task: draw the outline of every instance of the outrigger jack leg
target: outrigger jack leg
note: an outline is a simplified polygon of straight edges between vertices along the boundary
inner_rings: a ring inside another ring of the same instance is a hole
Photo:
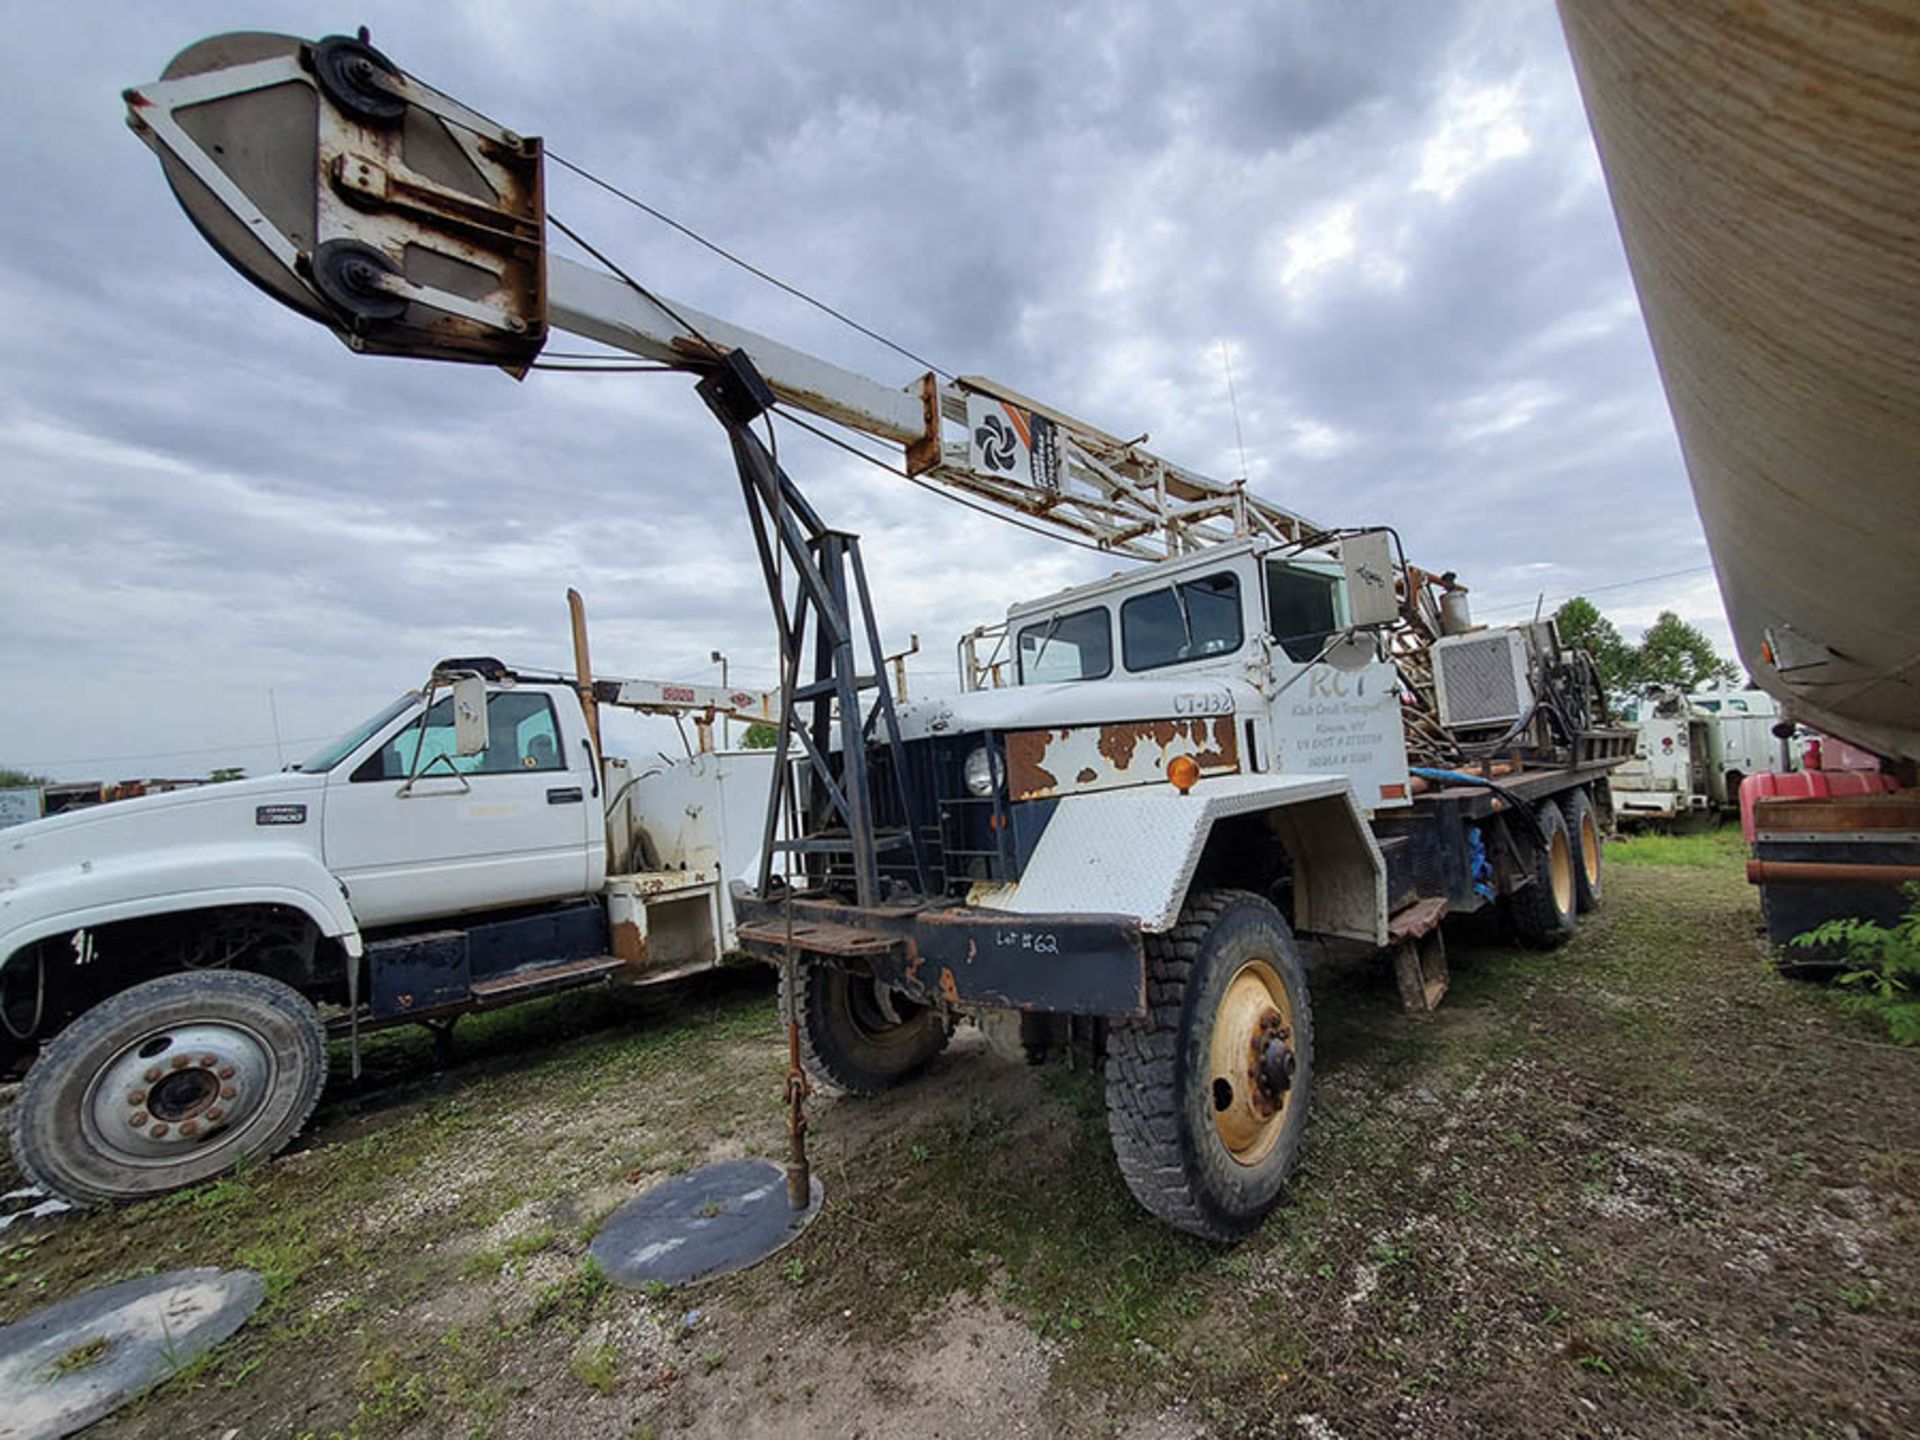
[[[788,1112],[789,1154],[786,1169],[787,1190],[790,1208],[796,1212],[805,1212],[812,1203],[810,1166],[806,1150],[805,1136],[807,1123],[803,1104],[810,1087],[800,1061],[798,1017],[789,1016],[787,1020],[789,1065],[785,1090]]]

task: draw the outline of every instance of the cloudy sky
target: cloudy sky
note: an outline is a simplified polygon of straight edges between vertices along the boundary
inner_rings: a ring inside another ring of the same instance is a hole
[[[1697,521],[1556,17],[1545,2],[903,7],[736,4],[458,7],[365,3],[341,13],[259,1],[138,7],[13,6],[15,42],[0,61],[17,126],[0,159],[9,217],[0,235],[0,291],[13,339],[0,352],[0,762],[74,779],[267,767],[300,754],[424,676],[436,655],[486,652],[529,666],[567,662],[566,586],[587,594],[600,670],[659,678],[717,679],[710,651],[729,653],[736,683],[772,680],[771,630],[723,439],[682,376],[537,374],[522,385],[486,369],[358,357],[240,281],[185,223],[148,152],[123,128],[120,94],[201,35],[246,27],[309,35],[359,22],[396,62],[956,372],[986,374],[1201,471],[1230,478],[1243,469],[1221,356],[1230,354],[1252,487],[1318,521],[1396,524],[1416,561],[1461,572],[1481,619],[1510,619],[1584,591],[1630,632],[1673,607],[1730,648]],[[888,643],[921,637],[913,684],[951,689],[953,638],[1016,600],[1107,572],[1114,563],[963,511],[788,431],[781,455],[833,522],[862,533]],[[556,170],[549,207],[658,290],[899,385],[916,368]]]

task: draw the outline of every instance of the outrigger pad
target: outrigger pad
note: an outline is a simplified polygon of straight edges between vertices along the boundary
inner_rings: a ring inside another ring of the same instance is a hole
[[[742,1269],[770,1256],[797,1236],[820,1211],[824,1193],[818,1177],[811,1179],[809,1205],[803,1213],[790,1210],[784,1170],[767,1161],[739,1160],[708,1166],[665,1180],[615,1210],[590,1244],[590,1255],[613,1283],[635,1290],[654,1283],[677,1285]]]
[[[0,1393],[8,1402],[0,1411],[0,1440],[27,1440],[70,1435],[109,1414],[134,1397],[171,1376],[238,1330],[264,1300],[265,1283],[257,1273],[202,1267],[137,1278],[72,1296],[0,1328]]]

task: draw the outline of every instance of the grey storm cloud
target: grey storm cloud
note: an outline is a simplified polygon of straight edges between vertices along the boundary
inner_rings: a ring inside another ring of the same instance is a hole
[[[1231,361],[1247,473],[1256,490],[1318,519],[1394,523],[1423,562],[1460,571],[1486,605],[1515,605],[1705,564],[1704,549],[1555,16],[1540,4],[977,5],[940,13],[886,5],[409,6],[381,2],[357,14],[396,62],[951,370],[987,374],[1196,468],[1231,477],[1243,466],[1224,375]],[[149,154],[124,131],[118,95],[201,35],[241,27],[314,33],[310,6],[142,6],[103,20],[74,6],[20,5],[4,70],[20,131],[0,159],[11,211],[0,241],[0,289],[14,342],[0,350],[0,762],[103,777],[273,763],[271,691],[285,749],[340,728],[422,675],[436,655],[487,650],[528,665],[565,663],[564,588],[587,593],[599,665],[615,673],[707,679],[718,647],[748,684],[772,679],[771,628],[722,437],[680,376],[535,375],[520,385],[487,370],[360,358],[231,274],[178,213]],[[889,643],[921,635],[915,685],[951,687],[953,637],[1018,600],[1118,567],[950,505],[791,430],[781,453],[826,514],[863,535]],[[549,205],[650,286],[896,384],[919,369],[568,174],[552,171]],[[1668,604],[1724,635],[1708,575],[1598,595],[1632,628]]]

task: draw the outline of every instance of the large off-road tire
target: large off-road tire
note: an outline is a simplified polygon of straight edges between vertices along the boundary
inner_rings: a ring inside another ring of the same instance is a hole
[[[25,1078],[15,1110],[12,1145],[19,1166],[46,1189],[80,1205],[129,1201],[194,1184],[279,1151],[307,1121],[325,1084],[327,1061],[324,1030],[312,1005],[294,989],[269,977],[237,970],[172,974],[119,992],[81,1015],[47,1044]]]
[[[1585,788],[1577,788],[1568,797],[1566,820],[1574,845],[1574,873],[1576,909],[1581,915],[1598,909],[1603,899],[1603,859],[1604,843],[1598,811]]]
[[[1177,1228],[1214,1241],[1231,1242],[1250,1232],[1273,1207],[1297,1158],[1313,1086],[1312,1010],[1300,956],[1287,924],[1270,902],[1249,892],[1222,889],[1195,893],[1172,932],[1147,937],[1148,1016],[1109,1027],[1105,1085],[1109,1129],[1119,1167],[1131,1192],[1148,1211]]]
[[[1576,877],[1579,867],[1574,844],[1564,813],[1555,801],[1541,801],[1535,812],[1541,834],[1532,841],[1533,867],[1532,881],[1507,897],[1507,916],[1517,940],[1532,948],[1548,950],[1563,946],[1575,931],[1578,907]]]
[[[945,1048],[949,1034],[945,1017],[934,1008],[917,1005],[896,993],[888,997],[898,1021],[888,1019],[871,979],[838,966],[802,959],[782,975],[782,1012],[798,1020],[802,1061],[809,1074],[842,1090],[862,1096],[876,1095],[920,1072]]]

